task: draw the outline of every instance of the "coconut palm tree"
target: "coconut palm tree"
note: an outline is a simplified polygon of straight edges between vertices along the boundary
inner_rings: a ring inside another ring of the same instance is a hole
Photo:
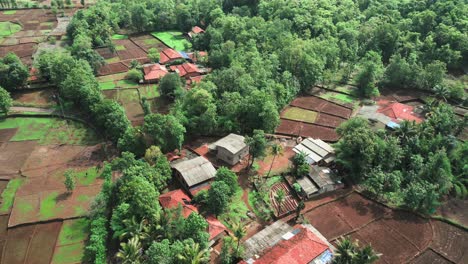
[[[237,241],[236,251],[236,255],[239,256],[239,252],[240,242],[242,238],[246,235],[247,231],[247,229],[245,225],[241,222],[237,222],[232,224],[232,228],[233,234]]]
[[[121,248],[117,254],[116,253],[116,257],[120,260],[120,263],[125,264],[136,264],[140,263],[142,252],[142,246],[138,238],[139,237],[131,237],[133,238],[129,239],[127,243],[121,243]]]
[[[183,253],[177,255],[177,259],[181,261],[181,263],[188,264],[201,264],[208,263],[210,259],[208,254],[208,250],[206,249],[201,249],[199,244],[197,243],[191,243],[185,245]]]
[[[282,205],[285,200],[286,196],[285,190],[281,189],[277,191],[275,195],[275,199],[279,206],[279,212],[282,208]]]
[[[447,102],[447,98],[448,98],[450,94],[449,95],[449,91],[445,86],[437,85],[432,89],[436,96],[438,98],[444,101],[445,102]]]
[[[354,257],[355,259],[357,244],[352,242],[349,238],[340,238],[342,239],[338,239],[335,255],[335,256],[332,263],[335,264],[351,264]]]
[[[354,258],[353,263],[360,264],[369,264],[373,263],[378,260],[381,255],[381,254],[376,253],[370,245],[368,245],[363,248],[358,250],[357,249],[357,253]]]
[[[119,237],[121,241],[127,238],[133,237],[137,237],[139,241],[143,241],[147,239],[149,235],[149,228],[147,224],[147,219],[142,219],[139,223],[134,215],[132,218],[123,220],[123,223],[125,227],[124,231],[122,233]]]
[[[273,144],[272,143],[270,152],[273,156],[273,159],[268,172],[267,177],[269,177],[273,166],[276,158],[279,155],[283,155],[283,147],[279,144]]]
[[[400,139],[403,144],[406,142],[408,142],[410,138],[414,136],[417,133],[415,125],[415,123],[416,122],[412,121],[405,120],[399,124],[400,126],[396,129],[395,133]]]

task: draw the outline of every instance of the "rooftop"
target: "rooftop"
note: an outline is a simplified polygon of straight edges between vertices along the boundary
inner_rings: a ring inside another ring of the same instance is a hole
[[[230,133],[232,134],[230,134],[214,143],[216,146],[224,148],[233,154],[236,154],[247,146],[244,141],[244,137],[236,134]]]
[[[198,34],[206,32],[204,30],[198,26],[194,26],[191,31],[192,35],[194,32],[194,34]]]
[[[211,179],[215,177],[216,170],[212,164],[208,160],[203,157],[197,157],[189,160],[185,160],[175,163],[171,164],[171,167],[178,171],[181,175],[188,186],[191,187]]]
[[[378,103],[380,107],[379,106],[378,112],[383,114],[389,117],[394,121],[398,122],[404,120],[414,121],[417,123],[419,123],[423,121],[423,119],[417,115],[414,111],[414,107],[409,105],[406,105],[401,103],[384,100],[380,100]]]
[[[179,206],[179,203],[182,207],[182,213],[185,218],[189,216],[192,212],[198,213],[198,209],[190,203],[191,201],[190,197],[184,193],[181,189],[179,189],[163,194],[160,195],[159,200],[160,203],[163,208],[175,208]]]
[[[211,240],[213,239],[220,234],[226,231],[227,231],[226,227],[216,218],[213,216],[209,216],[205,218],[208,223],[208,232],[210,236],[209,240]]]
[[[151,65],[147,65],[143,66],[144,75],[144,79],[148,81],[151,80],[158,80],[165,76],[168,72],[165,66],[158,64],[149,64]]]
[[[315,259],[319,258],[325,263],[331,260],[332,256],[331,252],[333,248],[321,234],[312,226],[308,224],[304,225],[297,225],[293,227],[279,221],[261,231],[251,238],[246,241],[247,252],[250,253],[246,256],[249,258],[245,263],[270,264],[298,264],[309,263]],[[248,250],[253,246],[258,248],[255,254],[262,255],[257,259],[253,259],[252,251]],[[266,244],[258,243],[247,243],[253,239],[260,242],[263,241],[267,242]],[[258,235],[263,239],[257,239]]]
[[[169,49],[165,49],[160,52],[160,63],[163,64],[167,63],[173,60],[179,59],[183,59],[182,55],[181,55],[176,51],[172,49],[168,48]]]
[[[310,171],[309,176],[318,187],[321,188],[327,185],[333,185],[335,182],[335,175],[329,168],[316,166],[312,166],[312,168]]]
[[[299,144],[294,147],[293,151],[296,153],[302,152],[306,154],[308,159],[309,159],[309,163],[315,163],[324,160],[328,163],[334,159],[334,150],[331,146],[320,139],[306,138]]]
[[[202,72],[195,64],[189,63],[185,63],[183,64],[170,66],[170,69],[173,71],[177,72],[179,75],[179,76],[184,77],[188,74],[194,73],[198,73],[201,74]]]

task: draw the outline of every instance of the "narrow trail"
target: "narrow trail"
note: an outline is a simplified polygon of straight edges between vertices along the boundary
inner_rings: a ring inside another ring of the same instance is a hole
[[[31,107],[20,107],[14,106],[10,108],[10,111],[19,112],[26,112],[43,113],[50,114],[54,112],[56,110],[54,109],[47,108]]]

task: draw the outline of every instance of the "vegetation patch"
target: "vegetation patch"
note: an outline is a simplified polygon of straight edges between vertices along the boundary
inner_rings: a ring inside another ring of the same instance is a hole
[[[293,120],[311,123],[315,122],[315,121],[317,117],[317,112],[303,109],[301,108],[295,107],[292,107],[285,109],[282,114],[282,117],[285,118]]]
[[[18,130],[14,137],[10,140],[13,141],[38,140],[45,137],[49,128],[54,120],[47,118],[8,118],[0,121],[0,129],[11,128],[18,128]]]
[[[106,90],[115,89],[116,87],[115,83],[113,81],[109,81],[107,82],[100,82],[99,85],[101,90]]]
[[[22,27],[20,25],[10,22],[0,22],[0,37],[4,37],[9,36],[17,32],[21,31]]]
[[[132,82],[134,81],[126,80],[121,80],[117,82],[117,87],[124,88],[134,88],[138,87],[138,83]]]
[[[128,36],[126,35],[119,34],[115,34],[110,37],[114,40],[119,40],[128,39]]]
[[[151,39],[147,39],[143,40],[144,44],[149,45],[155,45],[161,42],[158,39],[154,38],[149,38]]]
[[[16,192],[20,186],[24,183],[24,179],[13,179],[8,182],[8,184],[2,194],[1,197],[2,202],[0,206],[0,213],[6,213],[9,211],[13,204],[14,199]]]
[[[40,208],[40,219],[49,219],[51,218],[58,213],[63,209],[63,205],[59,207],[57,207],[57,198],[60,194],[57,192],[51,192],[50,194],[41,201]]]
[[[57,144],[80,145],[93,145],[99,142],[99,139],[97,135],[94,130],[90,129],[85,125],[81,123],[71,121],[61,120],[56,120],[49,129],[47,134],[41,139],[39,143],[44,145]]]
[[[105,61],[107,64],[116,63],[120,61],[120,59],[117,55],[116,57],[113,57],[105,60]]]
[[[145,97],[149,99],[155,98],[160,96],[159,90],[158,89],[158,85],[147,85],[149,86],[140,87],[139,89],[141,97]]]
[[[58,246],[62,246],[65,245],[78,243],[83,241],[87,238],[89,230],[89,220],[85,218],[80,218],[80,219],[65,221],[62,225],[58,240]]]
[[[16,14],[17,10],[7,10],[2,12],[4,13],[2,14],[7,15],[11,15]]]
[[[82,243],[78,243],[74,244],[71,244],[63,246],[57,247],[53,257],[52,262],[54,264],[66,264],[81,263],[84,255],[84,244]]]
[[[191,48],[191,43],[185,39],[182,32],[176,31],[167,31],[163,32],[153,32],[150,34],[157,38],[161,41],[166,45],[178,51],[183,51],[187,48],[185,47]]]
[[[85,186],[87,186],[95,182],[95,181],[98,177],[100,175],[99,171],[96,167],[92,167],[88,169],[83,171],[78,172],[74,172],[74,174],[73,174],[78,184]]]
[[[219,220],[225,225],[229,227],[231,227],[231,223],[236,223],[240,222],[246,218],[247,218],[247,214],[248,210],[247,206],[242,199],[243,193],[243,191],[240,187],[234,194],[228,207],[223,214],[218,217]]]
[[[114,48],[118,51],[126,50],[125,46],[121,45],[118,45]]]

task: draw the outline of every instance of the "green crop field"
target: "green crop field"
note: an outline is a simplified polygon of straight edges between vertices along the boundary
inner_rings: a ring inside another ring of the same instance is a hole
[[[115,89],[116,87],[115,83],[113,81],[110,81],[106,82],[101,82],[100,81],[99,86],[101,90],[106,90]]]
[[[184,37],[182,33],[183,32],[173,31],[166,31],[164,32],[152,32],[151,34],[160,40],[166,45],[178,51],[184,51],[185,49],[185,45],[187,45],[191,48],[191,43],[186,39]]]
[[[3,14],[6,15],[11,15],[16,14],[17,11],[15,10],[6,10],[8,11],[3,11]]]
[[[23,184],[24,180],[19,178],[20,179],[13,179],[9,181],[7,186],[5,190],[3,192],[1,196],[2,204],[1,202],[0,209],[0,213],[7,213],[13,205],[14,199],[16,192],[21,185]]]
[[[82,259],[84,255],[84,243],[75,243],[77,244],[73,244],[61,246],[57,248],[52,260],[51,264],[67,264],[82,263]]]
[[[85,218],[80,218],[80,219],[65,221],[62,226],[59,236],[58,241],[58,246],[78,243],[86,240],[89,229],[89,220]]]
[[[114,40],[117,40],[128,39],[128,36],[126,35],[119,34],[115,34],[110,37]]]
[[[148,99],[150,99],[155,98],[160,96],[159,90],[158,89],[158,85],[147,85],[149,86],[140,87],[139,89],[141,96],[141,97],[145,97]]]
[[[139,86],[139,84],[129,80],[121,80],[117,82],[117,87],[122,88],[135,88]]]
[[[63,205],[60,207],[57,206],[57,198],[60,194],[57,192],[52,192],[40,202],[40,219],[43,220],[52,218],[62,210],[63,210]]]
[[[126,50],[125,46],[121,45],[118,45],[114,48],[118,51]]]
[[[83,124],[77,122],[61,120],[62,119],[50,118],[24,117],[22,118],[8,118],[0,121],[0,129],[13,128],[18,128],[17,132],[9,141],[13,141],[39,140],[39,143],[43,145],[56,144],[90,145],[98,143],[98,137],[94,131],[88,128]]]
[[[98,169],[95,167],[93,167],[83,171],[75,172],[74,175],[76,179],[78,184],[86,186],[92,184],[100,174]]]
[[[313,111],[307,110],[300,108],[295,107],[291,107],[287,109],[282,113],[282,117],[293,120],[299,121],[312,123],[315,122],[315,121],[317,117],[317,113]]]
[[[19,25],[14,23],[8,22],[0,22],[0,37],[4,37],[9,36],[15,33],[20,31],[23,28]]]

